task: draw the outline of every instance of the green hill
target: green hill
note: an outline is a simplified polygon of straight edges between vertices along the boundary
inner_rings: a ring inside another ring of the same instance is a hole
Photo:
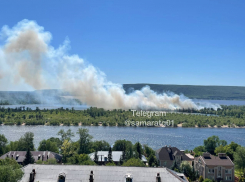
[[[142,88],[147,85],[153,90],[158,93],[169,92],[167,91],[173,92],[177,94],[183,94],[188,97],[194,99],[201,99],[222,100],[245,100],[245,87],[239,86],[211,86],[181,85],[173,85],[153,84],[124,84],[123,86],[127,93],[129,93],[132,89],[136,90],[140,90]]]
[[[126,92],[129,93],[133,90],[139,90],[147,85],[153,90],[158,93],[168,92],[172,92],[178,94],[183,94],[188,97],[192,99],[196,99],[219,100],[245,100],[245,87],[233,86],[205,86],[183,85],[172,85],[150,84],[124,84],[123,86]],[[51,104],[49,103],[56,104],[82,104],[78,100],[74,99],[67,99],[61,96],[66,96],[70,95],[70,94],[61,90],[57,90],[53,89],[54,90],[39,90],[33,91],[27,92],[29,91],[0,91],[0,105],[17,104]]]

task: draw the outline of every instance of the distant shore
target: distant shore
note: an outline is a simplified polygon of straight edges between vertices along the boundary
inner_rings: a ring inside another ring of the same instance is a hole
[[[195,127],[182,127],[183,123],[180,124],[178,124],[177,127],[173,127],[174,128],[245,128],[245,126],[241,126],[241,127],[235,125],[232,127],[227,126],[229,125],[223,125],[220,127],[219,127],[216,125],[212,127],[213,126],[208,125],[208,127],[198,127],[196,124]],[[0,124],[0,126],[84,126],[81,124],[83,123],[79,123],[78,125],[72,125],[74,124],[68,125],[61,124],[59,125],[51,125],[47,124],[43,125],[27,125],[24,123],[20,124],[22,125],[13,124],[15,125],[10,125]],[[145,127],[152,127],[165,128],[165,126],[142,126]],[[138,127],[136,126],[120,126],[116,125],[116,127]],[[95,125],[91,124],[90,126],[96,126],[97,125]],[[98,125],[97,126],[102,126],[104,125],[100,124]],[[112,127],[108,125],[109,126],[104,126],[105,127]],[[86,126],[88,126],[90,125],[83,125]],[[171,128],[171,127],[167,127],[167,128]],[[115,127],[114,125],[113,127]]]

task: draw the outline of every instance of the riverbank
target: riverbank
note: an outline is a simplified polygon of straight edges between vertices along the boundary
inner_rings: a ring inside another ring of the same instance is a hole
[[[194,126],[196,127],[183,127],[183,123],[179,123],[181,124],[176,124],[178,125],[174,127],[168,126],[138,126],[139,127],[143,127],[147,128],[151,127],[162,128],[245,128],[245,126],[240,126],[240,127],[235,125],[231,126],[227,125],[223,125],[219,127],[216,125],[212,126],[208,125],[207,127],[200,127],[197,125]],[[43,125],[26,125],[26,123],[22,123],[21,125],[17,125],[17,124],[10,125],[0,124],[0,126],[53,126],[55,125],[49,125],[51,124],[47,123]],[[136,126],[118,126],[118,124],[114,125],[116,126],[103,125],[103,123],[98,123],[100,124],[96,125],[91,124],[90,126],[95,126],[112,127],[138,127]],[[56,125],[55,126],[89,126],[87,125],[83,125],[80,121],[80,123],[77,124],[79,125],[72,125],[74,124],[66,125],[62,124]]]
[[[179,110],[175,112],[164,112],[164,115],[135,115],[132,111],[118,110],[105,110],[101,108],[91,108],[84,110],[73,110],[61,108],[57,109],[49,110],[41,110],[37,107],[36,110],[32,110],[25,108],[20,108],[10,109],[0,108],[0,124],[9,125],[43,125],[58,126],[62,125],[67,126],[81,126],[79,125],[88,126],[123,126],[127,125],[132,126],[139,125],[143,127],[146,126],[164,126],[165,123],[169,121],[174,121],[174,127],[213,127],[222,128],[229,127],[236,128],[245,126],[245,106],[228,106],[216,111],[208,109],[204,109],[199,111],[189,109],[183,110]]]

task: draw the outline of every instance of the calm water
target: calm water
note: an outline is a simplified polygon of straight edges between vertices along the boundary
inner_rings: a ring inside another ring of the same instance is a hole
[[[87,126],[91,135],[94,137],[94,140],[105,140],[112,145],[116,140],[120,139],[124,139],[132,141],[134,143],[138,141],[143,144],[147,144],[153,148],[156,149],[166,145],[176,146],[180,149],[192,149],[199,145],[203,145],[203,140],[213,135],[218,135],[220,138],[225,140],[229,143],[233,141],[241,145],[245,146],[245,129],[239,128],[240,129],[232,128],[151,128],[119,127]],[[39,142],[43,139],[47,139],[51,137],[57,137],[56,133],[57,134],[60,129],[70,129],[74,132],[77,132],[79,126],[0,126],[0,133],[5,135],[9,141],[13,141],[17,140],[26,132],[33,132],[35,135],[34,141],[35,143],[35,147],[38,147]],[[77,134],[73,139],[73,141],[79,140]]]

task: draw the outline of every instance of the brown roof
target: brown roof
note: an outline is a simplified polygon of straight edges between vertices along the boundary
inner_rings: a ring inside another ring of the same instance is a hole
[[[234,164],[228,156],[223,157],[215,156],[210,154],[209,157],[199,156],[202,158],[206,165],[213,166],[234,166]],[[196,158],[195,160],[197,160]]]
[[[179,150],[179,149],[175,147],[170,147],[167,146],[163,147],[155,151],[157,152],[159,156],[159,160],[174,160],[174,156],[178,155],[182,156],[182,160],[188,161],[192,160],[187,156],[186,156],[184,152]]]
[[[43,158],[43,161],[47,161],[49,159],[54,158],[59,162],[61,162],[62,158],[62,156],[54,152],[46,151],[31,151],[32,155],[35,160],[35,162],[38,160],[42,160]],[[0,159],[11,158],[15,159],[18,163],[22,163],[24,161],[26,153],[26,151],[11,151],[7,153],[0,157]]]

